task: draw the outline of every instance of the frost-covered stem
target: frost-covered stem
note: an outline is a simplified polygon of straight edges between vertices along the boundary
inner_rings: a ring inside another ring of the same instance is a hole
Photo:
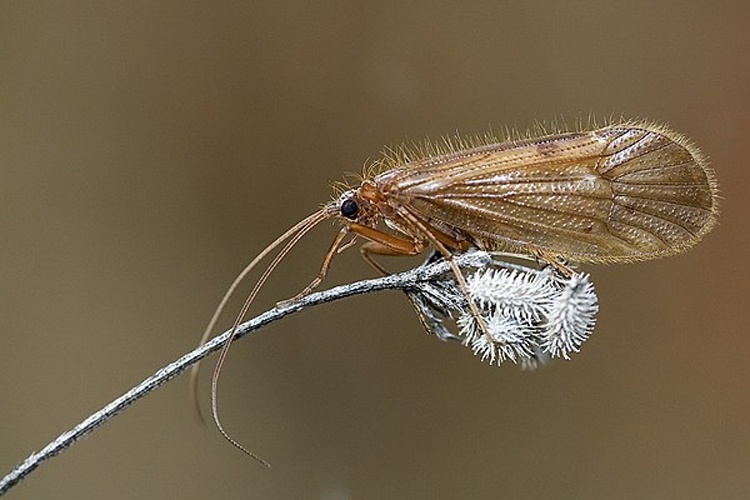
[[[58,437],[40,451],[32,454],[0,480],[0,495],[4,494],[26,477],[43,462],[61,453],[81,438],[95,429],[138,400],[181,373],[195,363],[221,348],[230,336],[228,331],[215,337],[205,344],[160,369],[127,392]],[[421,284],[450,272],[448,263],[443,261],[431,264],[426,264],[405,272],[376,279],[365,280],[336,287],[328,290],[310,294],[293,302],[285,303],[265,312],[246,322],[242,323],[236,331],[235,338],[240,338],[286,316],[309,307],[334,301],[355,295],[391,289],[412,290],[419,288]],[[486,264],[490,258],[485,252],[471,252],[455,257],[458,267],[480,267]]]

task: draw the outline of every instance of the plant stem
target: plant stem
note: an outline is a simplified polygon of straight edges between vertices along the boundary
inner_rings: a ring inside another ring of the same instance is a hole
[[[163,367],[125,393],[62,434],[38,452],[33,453],[0,480],[0,495],[4,494],[25,478],[42,463],[66,450],[81,438],[94,430],[135,402],[178,375],[197,362],[218,350],[227,342],[230,332],[226,331],[173,362]],[[447,261],[440,261],[436,263],[429,263],[401,273],[339,286],[323,291],[304,296],[295,301],[281,304],[240,325],[235,334],[235,339],[242,337],[284,317],[309,307],[342,299],[350,296],[386,290],[398,289],[406,291],[418,290],[422,284],[448,273],[450,268]],[[467,252],[453,258],[460,267],[480,267],[490,259],[489,255],[483,252]]]

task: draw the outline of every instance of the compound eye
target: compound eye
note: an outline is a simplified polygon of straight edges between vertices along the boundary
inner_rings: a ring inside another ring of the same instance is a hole
[[[341,204],[340,212],[342,216],[352,220],[356,218],[358,211],[358,206],[356,202],[352,199],[347,199]]]

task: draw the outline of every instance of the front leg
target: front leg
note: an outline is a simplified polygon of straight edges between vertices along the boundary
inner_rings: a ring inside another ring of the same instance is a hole
[[[426,242],[418,238],[405,239],[368,226],[353,223],[348,226],[349,231],[361,236],[369,241],[364,246],[368,246],[368,252],[381,255],[403,256],[420,254],[426,247]]]
[[[326,253],[317,276],[312,280],[308,286],[292,298],[277,302],[277,306],[285,305],[293,302],[309,294],[325,279],[332,260],[335,254],[342,248],[348,247],[353,242],[348,242],[342,246],[341,243],[348,233],[348,228],[343,228],[338,234],[330,246]]]
[[[360,246],[360,253],[363,259],[380,274],[384,276],[391,274],[374,259],[372,255],[399,256],[403,256],[412,255],[414,254],[406,254],[398,252],[389,247],[377,242],[369,241]]]
[[[416,255],[422,252],[427,244],[418,240],[407,240],[373,228],[354,223],[349,226],[350,231],[369,240],[360,247],[360,253],[363,259],[381,275],[391,274],[386,270],[372,258],[372,255],[401,256],[407,256]]]

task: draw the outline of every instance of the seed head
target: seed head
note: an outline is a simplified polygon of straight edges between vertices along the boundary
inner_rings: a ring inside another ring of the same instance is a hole
[[[483,360],[498,365],[508,360],[520,364],[523,369],[531,369],[554,358],[570,359],[571,353],[577,352],[593,331],[598,305],[593,286],[587,274],[575,274],[565,278],[550,268],[538,269],[493,259],[489,263],[466,276],[467,292],[479,311],[484,328],[472,313],[456,281],[448,278],[430,284],[410,296],[426,328],[443,339],[459,340]],[[457,334],[451,333],[444,319],[452,319],[457,328]]]

